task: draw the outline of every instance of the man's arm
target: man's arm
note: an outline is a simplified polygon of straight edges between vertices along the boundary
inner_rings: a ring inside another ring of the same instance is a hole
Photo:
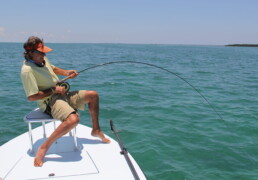
[[[45,97],[50,96],[52,93],[53,95],[54,90],[53,89],[55,88],[52,87],[43,91],[40,91],[36,94],[29,96],[28,99],[30,101],[34,101],[42,99]]]
[[[36,94],[29,96],[28,99],[30,101],[34,101],[39,100],[51,95],[52,94],[56,93],[59,94],[65,94],[65,92],[66,92],[64,87],[60,86],[55,86],[57,87],[52,87],[48,89],[41,91],[40,91]]]
[[[70,78],[75,78],[78,74],[79,73],[75,70],[66,70],[56,67],[55,66],[53,70],[55,74],[65,76],[70,76]]]
[[[34,94],[28,97],[29,102],[30,101],[34,101],[42,99],[48,96],[49,96],[54,93],[61,94],[65,94],[65,92],[66,92],[64,87],[60,86],[55,86],[57,87],[52,87],[48,89],[42,91],[38,91],[38,93],[36,94]],[[55,66],[53,70],[55,74],[65,76],[70,76],[70,78],[75,78],[78,74],[79,73],[75,70],[66,70],[56,67]]]

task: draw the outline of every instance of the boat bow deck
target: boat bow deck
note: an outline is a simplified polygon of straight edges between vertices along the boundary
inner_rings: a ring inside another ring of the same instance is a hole
[[[29,147],[29,141],[28,134],[25,133],[10,141],[0,147],[0,177],[4,178],[4,180],[8,180],[21,179],[50,179],[50,178],[79,180],[84,179],[134,179],[134,178],[124,158],[120,153],[120,149],[118,143],[111,138],[111,143],[107,144],[103,143],[97,138],[90,136],[91,130],[89,127],[79,124],[77,127],[78,151],[74,151],[73,141],[73,137],[69,136],[68,134],[57,140],[51,147],[46,155],[43,167],[34,167],[33,164],[35,153],[30,154]],[[33,130],[33,135],[37,140],[33,145],[36,150],[45,140],[42,136],[42,128],[40,127]],[[146,179],[140,168],[131,156],[130,157],[141,179]],[[49,122],[46,126],[46,130],[48,134],[53,132],[53,124]]]

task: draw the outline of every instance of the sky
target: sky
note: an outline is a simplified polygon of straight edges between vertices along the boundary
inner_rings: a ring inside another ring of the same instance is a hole
[[[44,39],[46,43],[50,42],[57,43],[121,43],[144,44],[180,44],[203,45],[219,45],[239,43],[243,43],[258,44],[258,0],[1,0],[0,5],[0,42],[25,42],[29,36],[37,36]]]

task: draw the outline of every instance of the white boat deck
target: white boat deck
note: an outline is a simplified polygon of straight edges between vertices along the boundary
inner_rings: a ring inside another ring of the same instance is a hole
[[[42,167],[34,167],[33,163],[35,155],[35,153],[30,153],[29,149],[30,147],[29,134],[25,133],[13,139],[0,147],[0,177],[6,180],[29,180],[36,179],[34,180],[43,179],[78,180],[87,179],[91,180],[110,179],[121,179],[125,180],[134,179],[133,175],[125,160],[124,156],[120,154],[120,148],[117,142],[106,135],[111,141],[110,145],[103,143],[97,138],[90,136],[91,128],[80,124],[77,127],[78,150],[74,152],[74,144],[73,137],[68,135],[68,134],[57,140],[51,147],[46,155],[44,163]],[[35,152],[44,141],[42,127],[39,127],[33,130],[34,146]],[[140,179],[147,179],[133,158],[129,155]],[[54,128],[53,122],[46,124],[47,137],[53,132]]]

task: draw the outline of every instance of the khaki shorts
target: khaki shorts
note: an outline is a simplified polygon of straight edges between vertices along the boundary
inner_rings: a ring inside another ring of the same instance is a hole
[[[54,119],[59,119],[57,120],[65,121],[68,116],[72,113],[76,112],[76,110],[84,110],[85,108],[85,90],[80,90],[82,91],[73,91],[66,93],[68,94],[62,95],[58,94],[54,94],[49,101],[48,104],[51,110],[51,114]]]

